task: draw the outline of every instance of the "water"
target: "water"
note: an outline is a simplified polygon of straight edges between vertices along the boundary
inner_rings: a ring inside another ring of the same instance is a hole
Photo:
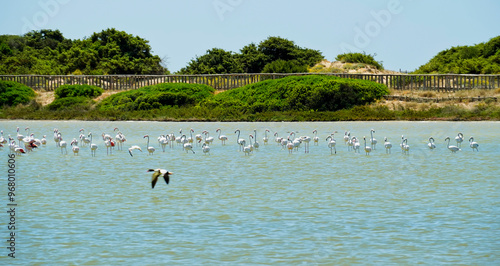
[[[459,264],[500,265],[500,178],[498,133],[500,126],[499,122],[367,122],[307,123],[207,123],[36,121],[0,121],[5,136],[16,136],[16,126],[24,136],[26,126],[38,139],[47,134],[48,144],[31,153],[16,156],[16,259],[7,258],[9,251],[3,247],[0,264],[93,264],[104,265],[135,264],[148,265],[165,263],[194,265],[281,264],[323,265],[328,264]],[[177,133],[181,127],[188,136],[190,127],[197,134],[206,129],[216,138],[215,129],[220,128],[229,139],[224,147],[217,138],[211,146],[211,155],[205,154],[195,145],[195,154],[185,152],[177,145],[162,152],[156,140],[160,134]],[[78,135],[81,127],[94,133],[94,142],[99,145],[96,157],[91,157],[89,147],[82,147],[79,156],[74,156],[70,148],[67,155],[62,155],[52,138],[54,128],[58,128],[67,142]],[[314,129],[318,129],[319,145],[310,144],[310,153],[304,153],[304,147],[291,154],[274,143],[272,133],[278,132],[281,137],[292,131],[311,136]],[[362,140],[365,135],[369,139],[373,127],[378,144],[370,154],[348,152],[342,140],[345,129]],[[8,230],[6,166],[8,149],[4,147],[0,152],[2,159],[2,195],[1,239],[9,239]],[[108,157],[100,135],[104,132],[114,135],[115,126],[127,136],[123,151],[114,150]],[[260,148],[249,156],[237,150],[235,129],[240,129],[245,139],[256,129]],[[168,186],[162,179],[151,190],[151,175],[145,171],[149,168],[165,168],[174,173]],[[443,139],[449,135],[453,141],[458,132],[463,132],[466,139],[458,153],[449,152]],[[331,155],[325,138],[336,129],[337,154]],[[402,134],[406,137],[410,146],[410,155],[402,154],[399,145]],[[151,135],[151,146],[157,147],[154,156],[147,156],[145,134]],[[473,152],[466,141],[471,135],[480,144],[478,152]],[[392,153],[387,155],[382,143],[385,136],[393,143]],[[430,136],[435,137],[437,149],[430,151],[425,144]],[[134,158],[125,150],[132,145],[140,145],[144,152],[134,151]],[[271,132],[269,145],[264,145],[262,138],[267,127]]]

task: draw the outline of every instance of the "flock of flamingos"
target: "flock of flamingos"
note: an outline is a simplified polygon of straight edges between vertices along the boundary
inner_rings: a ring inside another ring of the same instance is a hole
[[[79,155],[81,148],[88,147],[92,156],[96,156],[96,152],[99,147],[105,147],[107,155],[112,154],[113,149],[122,150],[127,138],[118,128],[114,128],[114,138],[109,134],[103,133],[98,137],[102,140],[96,141],[91,132],[86,134],[83,128],[79,130],[79,136],[74,138],[69,143],[63,138],[62,133],[56,127],[53,132],[53,140],[56,146],[60,148],[64,155],[70,147],[74,155]],[[286,133],[285,137],[280,137],[277,132],[272,135],[270,130],[266,128],[262,141],[263,145],[274,142],[290,153],[296,152],[303,147],[305,153],[309,153],[309,146],[312,141],[315,146],[322,142],[327,144],[332,155],[337,153],[335,135],[337,131],[331,133],[325,138],[319,139],[317,130],[312,130],[312,136],[296,136],[296,132]],[[206,130],[194,135],[195,130],[189,129],[189,136],[182,134],[182,128],[177,136],[172,133],[158,136],[156,140],[163,153],[167,147],[173,148],[175,144],[181,146],[184,151],[195,154],[195,149],[200,150],[205,154],[210,154],[210,147],[215,139]],[[35,138],[34,134],[30,134],[29,127],[25,128],[26,136],[22,135],[18,126],[15,138],[10,135],[5,139],[2,129],[0,137],[0,148],[7,146],[11,152],[20,155],[47,144],[46,134],[41,139]],[[361,147],[368,156],[375,149],[378,142],[373,136],[375,130],[371,129],[369,138],[363,136],[363,146],[361,146],[361,139],[351,135],[350,131],[345,131],[342,140],[349,151],[360,153]],[[249,156],[253,151],[259,149],[260,144],[257,138],[257,130],[248,135],[248,139],[243,138],[239,129],[234,132],[239,150]],[[458,133],[455,139],[457,145],[450,145],[450,137],[446,137],[447,147],[453,153],[461,150],[461,145],[465,139],[463,133]],[[411,148],[406,137],[402,136],[399,144],[402,153],[409,154]],[[151,144],[149,135],[144,135],[148,155],[154,155],[156,148]],[[225,145],[229,138],[221,133],[221,128],[216,130],[218,141]],[[129,155],[134,157],[134,152],[142,152],[142,148],[136,144],[128,148]],[[473,151],[478,151],[479,144],[471,136],[468,141]],[[385,137],[383,143],[386,153],[390,153],[393,146]],[[432,150],[436,148],[433,137],[429,137],[427,147]]]

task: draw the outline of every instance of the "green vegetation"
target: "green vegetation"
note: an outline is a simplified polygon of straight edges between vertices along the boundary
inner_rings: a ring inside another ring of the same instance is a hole
[[[218,94],[213,97],[206,100],[203,105],[213,109],[224,109],[249,110],[253,113],[257,112],[276,111],[335,111],[346,108],[350,108],[357,105],[363,105],[374,101],[389,93],[388,89],[383,85],[374,82],[362,80],[346,79],[333,76],[319,75],[308,75],[306,76],[291,76],[279,79],[269,80],[248,85]]]
[[[384,70],[382,63],[375,60],[373,57],[377,55],[372,55],[364,53],[343,53],[345,54],[341,54],[336,57],[336,60],[345,63],[355,63],[366,64],[371,65],[380,70]]]
[[[101,95],[104,91],[103,89],[95,86],[85,85],[62,85],[55,90],[55,100],[47,106],[48,109],[53,111],[58,110],[79,109],[77,110],[90,110],[91,105],[95,103],[92,99]]]
[[[84,85],[62,85],[55,90],[55,94],[56,98],[73,97],[84,96],[82,97],[94,98],[100,96],[104,91],[103,89],[96,86]]]
[[[307,72],[307,67],[312,66],[324,59],[320,51],[300,47],[294,44],[294,42],[280,37],[270,37],[261,42],[258,46],[252,43],[242,48],[239,53],[228,52],[222,49],[216,48],[207,51],[205,55],[199,56],[191,61],[186,67],[181,69],[177,74],[214,74],[237,73],[288,73]]]
[[[213,95],[214,89],[206,85],[198,84],[176,83],[164,83],[159,85],[148,86],[135,90],[127,91],[115,94],[108,97],[99,104],[98,109],[102,111],[114,110],[125,111],[150,110],[173,107],[190,106],[196,104],[204,99]]]
[[[500,36],[498,36],[485,43],[481,43],[473,46],[457,46],[440,52],[426,64],[421,66],[414,74],[443,73],[468,74],[500,74]]]
[[[19,104],[26,104],[30,102],[36,95],[33,89],[17,82],[0,80],[0,107],[5,106],[15,106]]]
[[[151,48],[146,40],[112,28],[93,34],[88,38],[81,40],[74,40],[66,39],[59,30],[46,30],[34,31],[27,33],[23,36],[5,35],[0,35],[0,74],[34,74],[51,75],[84,74],[100,75],[105,74],[168,74],[168,70],[161,65],[161,58],[151,55]]]

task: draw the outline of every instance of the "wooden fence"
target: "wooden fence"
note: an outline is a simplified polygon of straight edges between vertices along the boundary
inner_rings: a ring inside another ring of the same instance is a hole
[[[123,90],[136,89],[141,87],[163,83],[186,83],[205,84],[210,86],[217,90],[227,90],[253,83],[269,79],[276,79],[292,75],[296,76],[301,75],[331,75],[345,78],[369,80],[383,84],[392,89],[399,90],[425,90],[450,91],[474,89],[493,89],[500,88],[500,75],[466,75],[444,74],[415,75],[409,74],[358,74],[336,73],[319,74],[315,73],[295,73],[291,74],[226,74],[204,75],[0,75],[0,80],[6,80],[15,81],[26,85],[36,90],[52,91],[61,85],[70,84],[85,84],[98,86],[106,90]]]

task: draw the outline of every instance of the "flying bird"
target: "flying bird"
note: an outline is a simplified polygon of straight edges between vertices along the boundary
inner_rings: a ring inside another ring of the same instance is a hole
[[[159,176],[162,175],[164,179],[168,186],[169,180],[169,175],[172,175],[173,173],[168,171],[164,169],[148,169],[147,172],[153,172],[152,177],[152,188],[154,188],[156,183],[157,183],[158,179]]]

